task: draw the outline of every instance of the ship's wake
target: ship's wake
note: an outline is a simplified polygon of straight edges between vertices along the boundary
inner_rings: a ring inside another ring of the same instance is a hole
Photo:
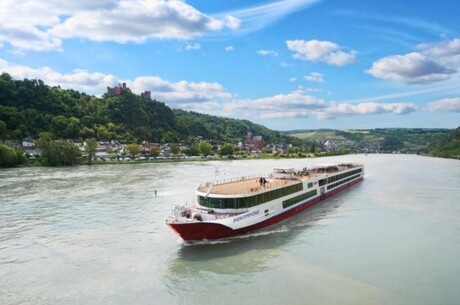
[[[284,233],[289,231],[288,227],[284,225],[279,228],[268,230],[264,230],[264,229],[257,231],[243,234],[226,238],[219,239],[213,240],[207,240],[185,241],[181,240],[183,239],[178,239],[178,243],[179,243],[185,246],[209,245],[220,244],[225,244],[237,241],[242,240],[264,236],[268,235]]]

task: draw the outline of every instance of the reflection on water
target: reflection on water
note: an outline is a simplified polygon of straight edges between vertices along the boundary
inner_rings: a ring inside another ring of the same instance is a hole
[[[287,304],[460,304],[457,286],[460,279],[458,259],[460,252],[460,161],[401,155],[355,155],[320,159],[239,161],[165,164],[134,164],[63,168],[27,168],[0,170],[0,304]],[[164,224],[164,218],[175,204],[194,201],[194,190],[201,182],[212,180],[215,170],[219,169],[220,179],[268,173],[274,167],[285,166],[298,168],[314,164],[345,160],[365,162],[366,176],[364,181],[277,225],[246,235],[219,241],[188,244],[180,241]]]

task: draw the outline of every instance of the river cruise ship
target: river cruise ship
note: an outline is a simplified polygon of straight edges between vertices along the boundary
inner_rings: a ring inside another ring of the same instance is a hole
[[[166,224],[185,241],[218,239],[234,236],[263,228],[282,221],[303,210],[363,180],[364,176],[364,168],[362,164],[348,162],[325,164],[299,170],[292,168],[275,168],[271,175],[256,177],[244,177],[228,181],[205,183],[196,189],[197,201],[193,206],[176,206],[166,218]]]

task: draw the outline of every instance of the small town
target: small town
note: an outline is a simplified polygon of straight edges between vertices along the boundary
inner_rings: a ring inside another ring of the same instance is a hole
[[[249,131],[246,138],[242,141],[235,144],[212,144],[218,142],[213,140],[205,141],[199,136],[194,139],[194,143],[190,145],[179,143],[152,143],[147,141],[143,141],[139,144],[130,144],[122,143],[116,140],[106,141],[95,141],[96,145],[94,148],[94,161],[98,161],[102,162],[109,161],[146,161],[151,160],[162,161],[184,159],[182,160],[227,158],[232,159],[252,158],[277,157],[291,158],[324,155],[333,155],[349,153],[379,153],[384,152],[379,145],[358,146],[356,142],[347,140],[343,141],[328,140],[316,143],[306,149],[302,149],[291,144],[269,144],[265,143],[262,136],[254,135]],[[28,137],[19,142],[13,141],[8,141],[7,144],[13,146],[24,154],[29,160],[33,160],[37,158],[41,155],[41,149],[37,147],[35,139]],[[88,144],[86,141],[80,142],[72,140],[66,140],[79,149],[82,158],[88,158]],[[394,151],[391,153],[400,153],[400,151]]]

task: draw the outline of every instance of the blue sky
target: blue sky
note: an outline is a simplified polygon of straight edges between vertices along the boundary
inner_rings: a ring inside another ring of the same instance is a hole
[[[245,1],[90,0],[71,1],[3,0],[0,15],[0,71],[9,73],[16,78],[40,78],[50,85],[58,85],[100,95],[105,92],[105,88],[125,81],[136,94],[149,89],[153,97],[171,107],[230,117],[247,119],[278,130],[329,128],[436,127],[456,128],[460,123],[460,2],[452,0],[441,1],[423,0],[390,1],[314,0]]]

